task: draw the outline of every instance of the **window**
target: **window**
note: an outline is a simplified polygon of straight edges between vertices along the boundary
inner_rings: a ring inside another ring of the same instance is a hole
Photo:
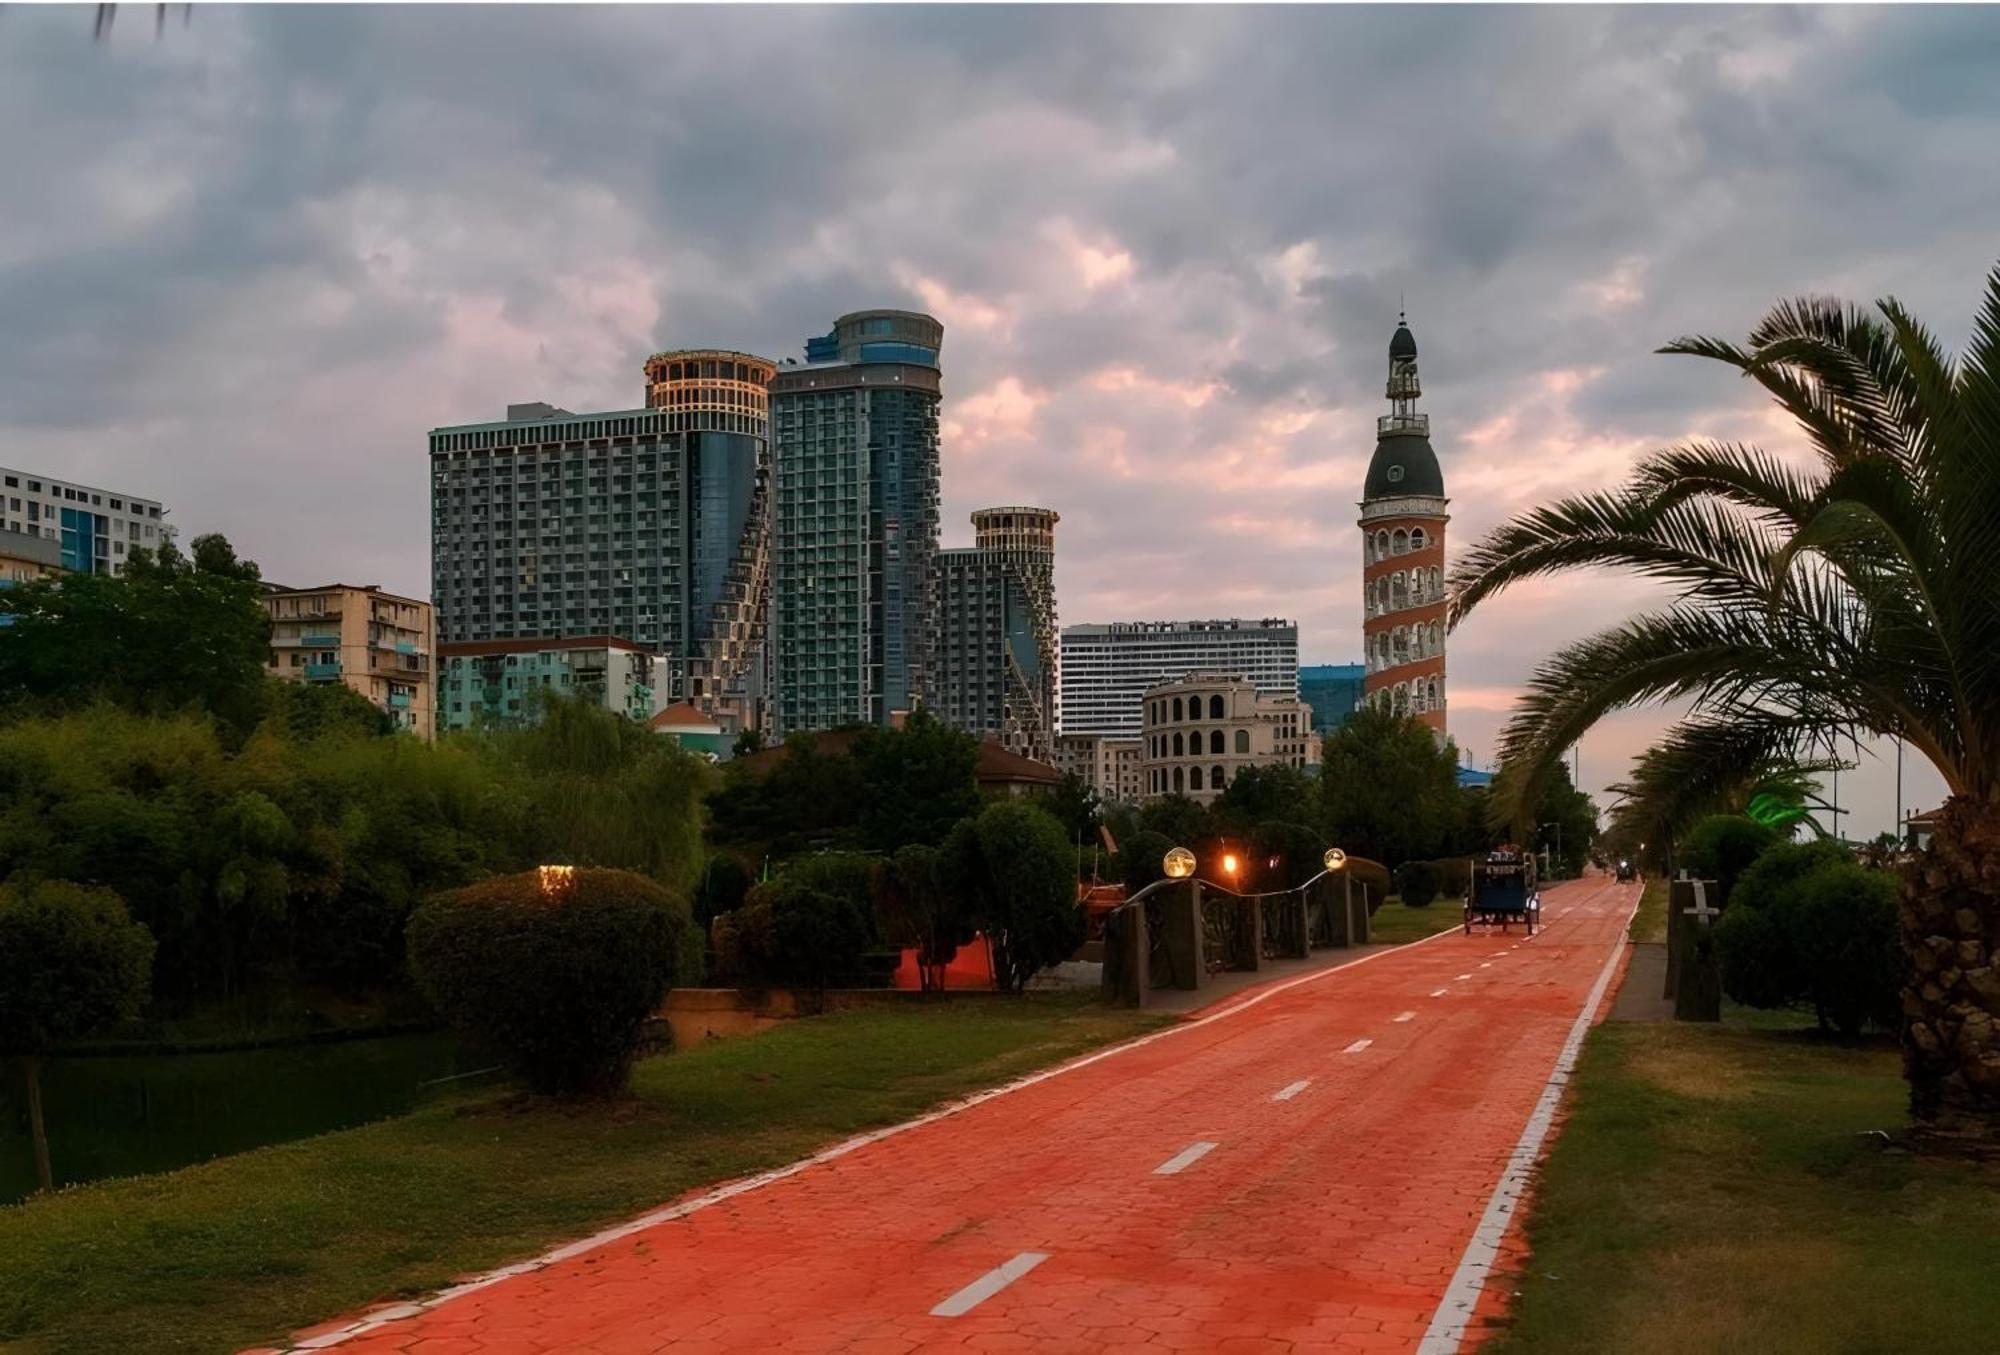
[[[1409,548],[1409,542],[1407,534],[1403,529],[1397,528],[1392,535],[1392,554],[1399,555],[1406,553]]]
[[[1183,720],[1183,700],[1176,696],[1173,700],[1173,721],[1177,723]]]
[[[1224,731],[1219,729],[1211,731],[1209,739],[1209,751],[1213,754],[1222,754],[1225,750],[1225,738]]]
[[[1210,718],[1221,719],[1225,717],[1224,700],[1220,693],[1210,696],[1209,707]]]
[[[1415,552],[1425,549],[1427,542],[1426,534],[1422,528],[1413,528],[1410,535],[1410,549]]]
[[[1188,769],[1189,784],[1189,790],[1198,791],[1203,790],[1203,771],[1198,765]]]
[[[1234,733],[1235,752],[1240,755],[1247,755],[1250,751],[1250,735],[1248,729],[1238,728]]]
[[[1210,784],[1212,789],[1220,790],[1225,787],[1226,781],[1224,768],[1220,765],[1216,765],[1211,770],[1211,777]]]
[[[1182,733],[1176,732],[1173,736],[1173,755],[1178,757],[1184,755],[1184,739]]]
[[[1178,793],[1184,790],[1184,782],[1183,769],[1177,765],[1172,772],[1174,793]]]

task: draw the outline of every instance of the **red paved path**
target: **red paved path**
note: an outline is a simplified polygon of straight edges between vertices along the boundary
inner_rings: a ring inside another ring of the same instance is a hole
[[[1619,942],[1637,887],[1590,879],[1545,893],[1545,928],[1533,938],[1452,934],[1308,980],[1243,1010],[1046,1080],[691,1214],[345,1339],[337,1350],[442,1355],[757,1351],[895,1353],[918,1350],[1299,1352],[1415,1349],[1594,982]],[[1024,1252],[1048,1259],[959,1317],[930,1315],[947,1297]],[[1154,1170],[1198,1141],[1217,1145],[1177,1175]],[[1310,1084],[1286,1101],[1273,1096],[1301,1079]]]

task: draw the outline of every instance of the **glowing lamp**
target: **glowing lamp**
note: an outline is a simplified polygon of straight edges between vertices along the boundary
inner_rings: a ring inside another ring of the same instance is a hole
[[[1176,847],[1169,850],[1165,855],[1162,862],[1162,868],[1167,878],[1182,879],[1191,876],[1196,868],[1196,858],[1192,852],[1182,847]]]
[[[1342,849],[1335,847],[1327,850],[1323,856],[1323,864],[1326,870],[1330,872],[1343,869],[1347,859],[1346,854]]]
[[[1232,876],[1236,874],[1239,868],[1238,858],[1232,853],[1226,853],[1223,859],[1223,867],[1225,872]]]
[[[565,894],[573,887],[575,879],[575,867],[570,865],[543,865],[538,867],[539,886],[543,897],[552,899]]]

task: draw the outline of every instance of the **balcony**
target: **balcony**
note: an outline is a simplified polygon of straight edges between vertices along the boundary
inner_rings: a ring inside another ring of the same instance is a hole
[[[334,649],[340,647],[341,641],[338,634],[316,634],[300,635],[298,642],[301,647],[323,649]]]
[[[1389,436],[1393,434],[1415,434],[1427,437],[1429,430],[1428,414],[1397,415],[1378,416],[1378,437]]]
[[[306,680],[317,681],[338,680],[342,672],[342,665],[338,660],[329,662],[308,662],[303,669]]]
[[[410,693],[404,692],[391,692],[388,697],[388,706],[393,709],[406,709],[411,705],[412,697]]]

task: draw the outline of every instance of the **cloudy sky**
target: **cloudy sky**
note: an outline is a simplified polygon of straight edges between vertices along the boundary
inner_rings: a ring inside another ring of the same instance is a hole
[[[108,43],[92,44],[88,7],[0,9],[0,461],[165,500],[184,535],[219,529],[281,582],[357,581],[428,594],[424,431],[540,398],[580,411],[638,405],[642,357],[661,347],[713,344],[790,357],[843,310],[921,307],[946,322],[945,542],[963,543],[973,507],[1027,501],[1061,510],[1059,592],[1065,621],[1233,615],[1297,617],[1309,662],[1359,658],[1358,498],[1399,298],[1407,298],[1460,544],[1547,495],[1613,484],[1644,451],[1698,434],[1794,446],[1789,430],[1727,369],[1651,350],[1689,331],[1739,336],[1781,294],[1899,295],[1957,343],[2000,241],[2000,9],[841,9],[233,8],[203,4],[155,38],[152,6],[125,5]],[[1482,762],[1514,692],[1541,653],[1654,599],[1623,580],[1575,577],[1515,593],[1477,614],[1451,642],[1452,730]],[[1586,785],[1616,781],[1662,717],[1634,712],[1603,725],[1582,747]],[[1892,783],[1880,764],[1842,781],[1861,830],[1888,826]],[[1936,779],[1912,771],[1911,807],[1936,802]]]

